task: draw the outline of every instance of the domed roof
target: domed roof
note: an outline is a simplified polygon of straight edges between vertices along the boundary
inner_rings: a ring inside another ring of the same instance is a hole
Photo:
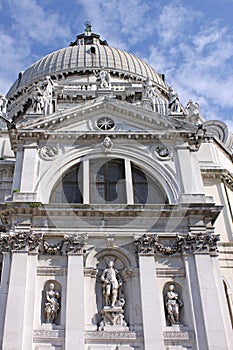
[[[75,42],[71,43],[69,47],[58,50],[42,58],[29,67],[24,73],[20,75],[18,79],[13,85],[9,91],[8,96],[12,95],[17,91],[39,80],[46,75],[53,76],[57,76],[62,73],[84,72],[97,70],[102,67],[116,74],[116,72],[129,75],[144,80],[148,78],[162,88],[167,89],[167,86],[162,76],[146,63],[132,54],[125,52],[125,51],[108,46],[107,42],[100,39],[100,36],[95,34],[90,31],[85,31],[85,33],[78,36]]]

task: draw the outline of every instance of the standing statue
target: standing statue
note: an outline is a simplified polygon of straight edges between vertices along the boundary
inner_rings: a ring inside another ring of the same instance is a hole
[[[178,96],[178,94],[174,92],[173,88],[171,86],[169,89],[169,107],[171,112],[180,112],[180,104]]]
[[[44,107],[44,113],[45,115],[50,114],[53,112],[52,99],[53,93],[53,89],[54,85],[52,79],[49,77],[51,76],[46,76],[44,80],[41,85],[42,91],[43,91]]]
[[[44,106],[44,99],[43,94],[39,86],[35,87],[35,90],[32,95],[32,99],[33,99],[32,103],[33,111],[36,113],[42,113]]]
[[[179,299],[179,297],[178,293],[175,292],[175,288],[173,284],[169,285],[169,289],[166,295],[165,302],[168,314],[168,320],[170,321],[171,325],[179,324],[179,308],[183,306],[183,302]]]
[[[45,310],[45,315],[46,323],[53,323],[54,320],[57,316],[58,312],[60,309],[60,304],[59,302],[60,296],[59,292],[54,290],[54,284],[52,283],[49,284],[49,289],[46,293],[46,298],[45,307],[44,312]]]
[[[7,105],[8,101],[6,97],[2,94],[0,92],[0,113],[5,114],[6,114],[7,110]]]
[[[105,301],[105,306],[111,306],[109,307],[113,308],[116,306],[120,306],[121,303],[123,303],[122,296],[120,292],[122,285],[122,281],[120,277],[119,272],[114,267],[114,262],[110,261],[107,268],[103,271],[103,273],[101,277],[101,281],[103,282],[103,294]]]
[[[96,80],[97,84],[97,87],[100,88],[110,88],[110,74],[106,71],[104,67],[102,66],[100,71],[96,74],[97,78]]]

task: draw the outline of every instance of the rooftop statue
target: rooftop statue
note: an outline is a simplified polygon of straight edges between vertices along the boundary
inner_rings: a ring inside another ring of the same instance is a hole
[[[7,105],[8,101],[6,97],[2,94],[0,92],[0,113],[5,114],[6,114],[7,110]]]

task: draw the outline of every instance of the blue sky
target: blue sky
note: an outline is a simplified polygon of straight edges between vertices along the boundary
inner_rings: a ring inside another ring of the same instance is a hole
[[[233,8],[233,0],[95,0],[0,0],[0,92],[6,93],[17,77],[19,72],[24,70],[39,58],[51,52],[68,45],[79,34],[83,32],[85,20],[91,21],[93,31],[108,41],[109,45],[120,48],[135,54],[149,63],[157,72],[165,74],[167,83],[173,86],[180,98],[181,102],[185,105],[190,98],[199,103],[201,115],[206,119],[219,119],[225,121],[233,130],[233,22],[232,18]]]

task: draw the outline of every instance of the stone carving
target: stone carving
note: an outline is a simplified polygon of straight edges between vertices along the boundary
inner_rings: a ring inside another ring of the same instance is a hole
[[[217,246],[217,242],[220,240],[219,235],[208,234],[204,234],[200,233],[195,235],[190,233],[184,236],[178,235],[170,240],[175,243],[166,245],[159,242],[158,235],[150,235],[144,234],[140,237],[135,240],[135,244],[137,249],[137,253],[148,255],[146,254],[153,254],[157,252],[166,255],[171,255],[175,253],[190,253],[204,251],[211,253],[215,253],[218,251]]]
[[[90,332],[85,332],[86,339],[87,338],[91,338],[91,339],[95,338],[100,339],[98,338],[105,339],[118,339],[119,341],[119,338],[135,340],[137,337],[138,338],[143,335],[139,334],[138,333],[138,337],[137,336],[137,335],[135,332],[123,331],[101,331],[103,332],[95,331],[88,331]]]
[[[44,97],[42,92],[39,86],[35,86],[32,95],[32,104],[33,112],[38,113],[42,113],[44,108]]]
[[[64,235],[64,238],[60,240],[56,243],[50,243],[49,241],[43,240],[43,242],[44,254],[55,255],[61,255],[64,253],[85,253],[85,249],[84,248],[87,241],[87,234],[82,235],[78,235],[75,234],[71,235]]]
[[[54,86],[52,79],[51,80],[50,76],[46,76],[44,80],[41,85],[43,93],[44,103],[44,113],[45,115],[50,114],[53,112],[52,103],[53,88]]]
[[[146,254],[154,254],[155,248],[155,243],[157,239],[156,236],[148,236],[147,234],[143,234],[143,235],[135,240],[135,244],[137,248],[137,253],[148,255]]]
[[[169,149],[165,146],[158,146],[157,148],[156,146],[155,152],[158,158],[160,158],[162,160],[166,160],[171,159],[172,155]]]
[[[186,110],[188,114],[188,117],[197,116],[195,117],[199,116],[199,104],[196,102],[194,102],[190,99],[187,104],[186,106]]]
[[[39,83],[32,86],[32,93],[31,97],[32,101],[32,109],[33,113],[42,113],[45,115],[50,114],[53,112],[52,101],[53,89],[54,85],[52,79],[48,76],[46,76],[43,81]]]
[[[7,105],[8,101],[6,97],[2,94],[0,92],[0,113],[2,114],[6,114],[7,110]]]
[[[42,235],[40,234],[36,234],[32,232],[21,232],[13,233],[15,232],[11,232],[8,234],[1,234],[0,237],[0,251],[3,252],[9,252],[13,250],[25,250],[32,251],[38,249],[40,244],[41,244],[42,239]]]
[[[104,271],[101,277],[101,281],[103,282],[103,294],[105,301],[105,306],[114,307],[119,299],[118,297],[120,293],[120,290],[122,286],[122,281],[119,274],[118,270],[115,269],[113,261],[110,261],[107,268]]]
[[[33,331],[33,335],[36,339],[36,337],[41,338],[41,337],[46,338],[57,338],[61,337],[60,338],[65,336],[65,331],[63,330],[35,330]]]
[[[97,88],[102,89],[106,89],[110,88],[110,75],[106,69],[102,66],[100,71],[96,73],[95,71],[96,78],[97,77],[96,81],[97,85]]]
[[[60,146],[57,144],[49,144],[42,147],[41,148],[39,152],[42,159],[46,160],[50,160],[50,161],[55,159],[58,155],[60,151]]]
[[[50,243],[44,240],[43,243],[44,252],[45,254],[54,255],[61,255],[62,253],[62,251],[64,240],[62,240],[55,244]]]
[[[60,295],[58,291],[54,290],[55,287],[53,283],[50,283],[49,285],[49,289],[50,290],[46,291],[46,295],[45,310],[44,308],[46,323],[53,323],[57,316],[60,309],[60,302],[59,304]]]
[[[169,285],[169,289],[167,293],[166,292],[165,303],[167,309],[168,319],[170,321],[171,325],[180,324],[179,321],[179,308],[183,306],[183,302],[179,299],[179,297],[178,293],[175,292],[175,288],[173,284]]]
[[[69,236],[71,235],[65,235],[64,238],[64,242],[66,245],[66,251],[70,253],[81,253],[85,252],[84,248],[87,241],[87,236],[86,234],[84,235],[75,235]]]
[[[197,151],[200,147],[201,144],[204,139],[205,133],[206,133],[206,129],[205,128],[204,129],[202,124],[198,125],[196,132],[193,136],[190,137],[189,141],[190,149],[193,151]]]
[[[105,138],[101,144],[101,145],[105,152],[110,152],[113,146],[113,143],[109,137],[108,136],[106,137]]]
[[[149,77],[145,82],[144,85],[144,94],[145,98],[149,100],[149,106],[152,110],[153,111],[158,113],[165,114],[166,112],[166,108],[165,101],[159,97],[159,96],[156,92],[154,87],[153,86],[151,81]]]
[[[107,268],[103,272],[101,278],[102,283],[103,281],[103,291],[104,303],[105,305],[101,312],[102,318],[100,325],[100,330],[106,330],[109,326],[116,327],[126,330],[127,329],[127,325],[124,319],[124,312],[123,308],[125,303],[124,295],[121,289],[123,283],[118,270],[114,268],[114,264],[113,261],[110,261]]]
[[[177,113],[181,112],[179,98],[178,99],[178,94],[174,92],[173,88],[171,86],[169,89],[169,106],[170,112],[179,112]]]

